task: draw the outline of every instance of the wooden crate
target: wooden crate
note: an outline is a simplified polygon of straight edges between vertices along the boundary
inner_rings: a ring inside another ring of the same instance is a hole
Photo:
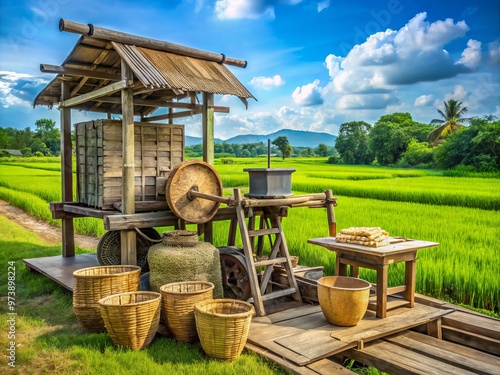
[[[114,205],[120,203],[122,198],[122,122],[114,120],[97,120],[76,124],[77,193],[79,202],[95,208],[106,210],[115,209]],[[136,202],[145,201],[165,201],[165,186],[168,175],[174,166],[184,161],[184,125],[176,125],[139,123],[135,122],[134,131],[135,198]]]

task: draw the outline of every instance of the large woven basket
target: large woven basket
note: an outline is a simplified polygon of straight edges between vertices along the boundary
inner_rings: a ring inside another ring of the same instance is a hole
[[[138,291],[141,268],[137,266],[124,265],[120,266],[101,266],[82,269],[74,272],[73,307],[76,316],[80,324],[90,332],[104,332],[106,329],[100,313],[99,305],[98,301],[102,298],[112,294],[134,291]]]
[[[160,292],[162,296],[162,310],[167,326],[177,341],[184,342],[192,342],[198,339],[194,314],[194,305],[199,302],[213,299],[214,283],[203,281],[187,281],[167,284],[160,287]]]
[[[238,357],[241,353],[247,340],[251,319],[254,314],[254,307],[249,303],[242,301],[230,299],[220,299],[200,302],[195,305],[195,318],[198,335],[203,349],[208,356],[231,361]]]
[[[104,298],[99,301],[101,315],[104,321],[107,330],[114,344],[133,349],[141,349],[149,346],[155,335],[159,327],[161,293],[142,291],[138,292],[131,292],[112,295]]]

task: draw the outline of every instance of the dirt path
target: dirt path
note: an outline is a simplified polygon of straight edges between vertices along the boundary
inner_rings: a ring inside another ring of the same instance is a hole
[[[61,228],[56,226],[51,225],[32,216],[20,209],[4,201],[0,200],[0,215],[1,215],[23,227],[29,231],[35,233],[42,239],[49,244],[54,245],[61,243]],[[75,244],[79,247],[86,249],[96,249],[99,239],[94,237],[75,234]]]

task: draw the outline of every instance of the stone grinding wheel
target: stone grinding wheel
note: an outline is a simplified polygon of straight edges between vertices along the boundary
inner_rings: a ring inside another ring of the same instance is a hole
[[[177,165],[171,172],[168,178],[166,186],[166,199],[169,206],[173,213],[178,217],[190,223],[202,224],[210,221],[217,212],[220,202],[214,201],[206,198],[192,197],[188,194],[192,190],[215,196],[222,197],[223,193],[222,182],[217,172],[212,166],[205,162],[198,160],[192,160]]]
[[[97,258],[100,265],[121,265],[121,238],[120,231],[108,231],[100,239],[97,246]],[[146,239],[139,234],[136,234],[137,265],[141,267],[143,273],[149,270],[147,259],[147,255],[150,247],[156,243],[154,243]],[[160,234],[153,228],[142,228],[140,231],[153,240],[161,240]]]

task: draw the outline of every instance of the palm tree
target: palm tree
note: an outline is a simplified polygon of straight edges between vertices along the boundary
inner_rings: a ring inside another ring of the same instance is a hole
[[[467,107],[462,106],[462,102],[453,99],[444,102],[445,111],[438,109],[439,114],[444,118],[442,119],[433,119],[430,124],[443,124],[429,133],[428,138],[429,144],[436,145],[443,142],[444,138],[449,134],[462,129],[466,126],[460,123],[468,120],[469,122],[470,118],[465,118],[463,117],[468,111]]]

